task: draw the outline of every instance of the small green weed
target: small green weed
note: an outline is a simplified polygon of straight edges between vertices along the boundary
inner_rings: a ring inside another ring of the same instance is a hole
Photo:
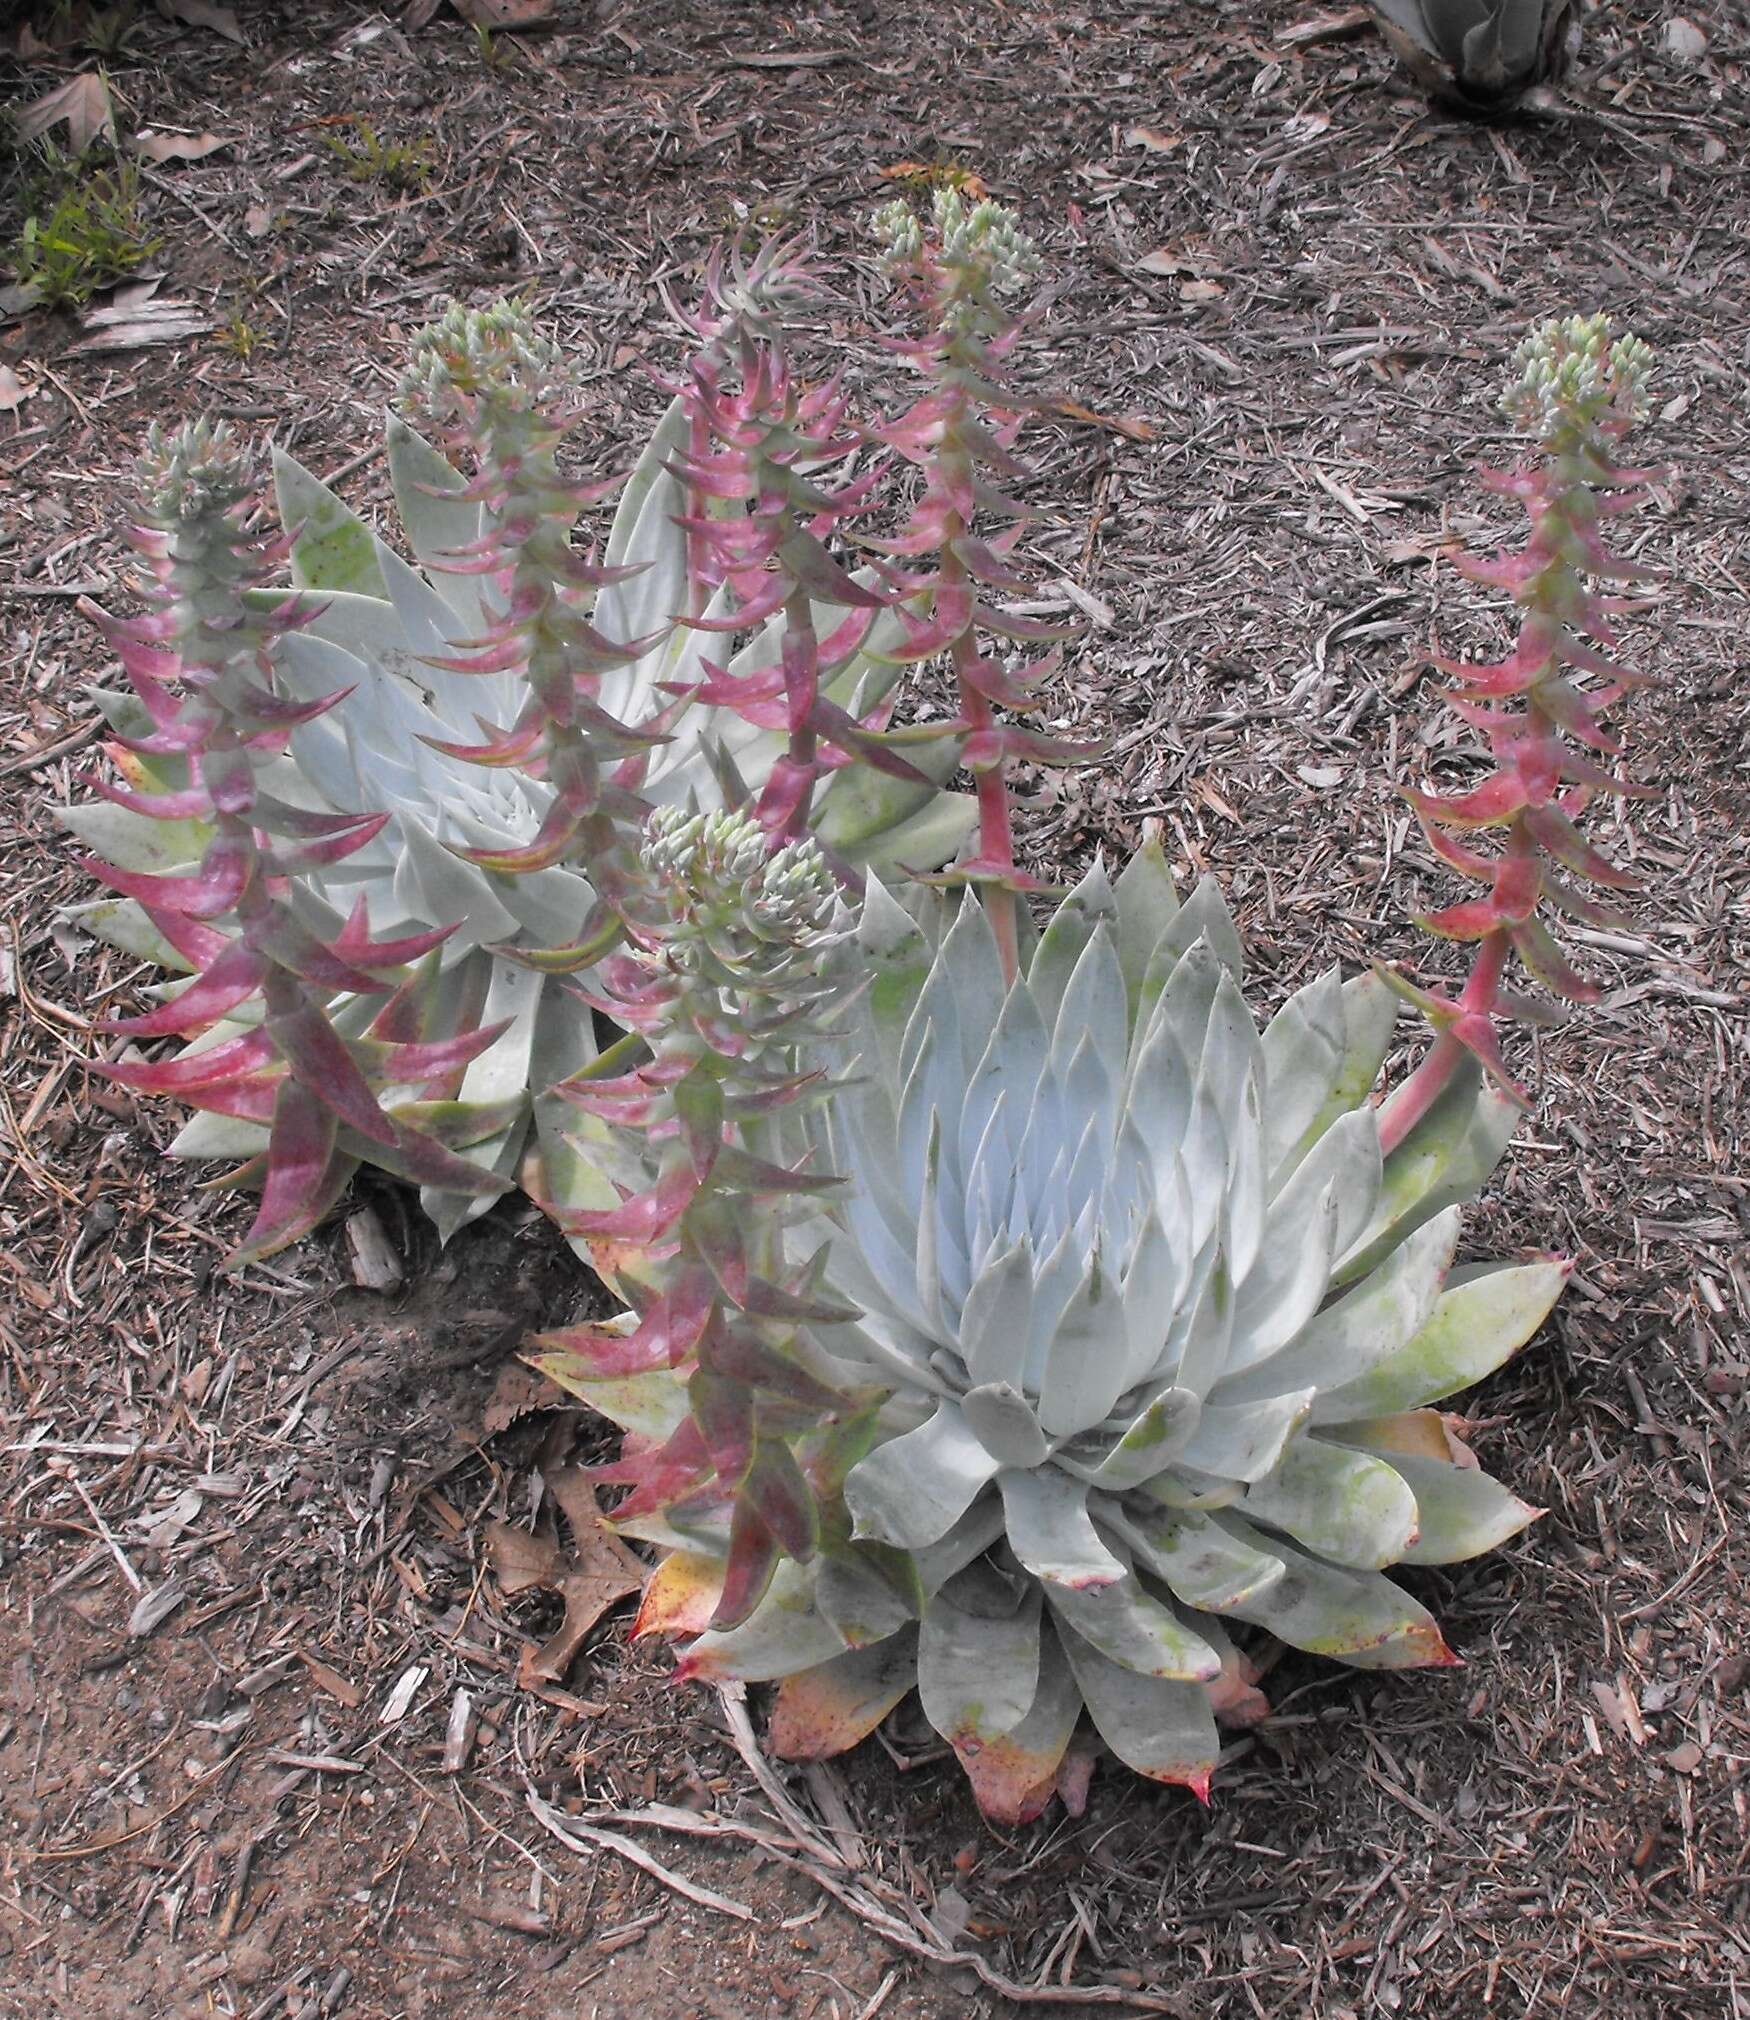
[[[242,312],[231,314],[217,334],[216,340],[221,347],[246,365],[269,340],[269,332],[252,322]]]
[[[127,161],[97,166],[88,158],[78,163],[55,158],[28,199],[22,228],[8,254],[17,281],[36,289],[41,306],[53,309],[78,306],[137,270],[158,248],[162,240],[148,231],[143,214],[138,167]]]
[[[476,24],[474,28],[477,53],[482,64],[490,73],[507,73],[513,66],[513,50],[511,46],[500,42],[485,24]]]
[[[423,137],[414,141],[393,141],[382,138],[370,122],[360,117],[354,123],[354,139],[334,134],[322,135],[326,144],[342,164],[350,178],[356,182],[375,181],[405,192],[424,191],[430,182],[432,143]]]

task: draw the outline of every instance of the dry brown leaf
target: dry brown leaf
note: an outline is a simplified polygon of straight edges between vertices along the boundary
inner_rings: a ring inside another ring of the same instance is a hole
[[[1385,566],[1392,567],[1431,562],[1440,556],[1461,550],[1463,543],[1455,537],[1422,536],[1393,539],[1384,542],[1379,551]]]
[[[100,134],[114,141],[116,134],[113,105],[106,85],[97,71],[80,72],[62,85],[14,113],[12,122],[20,139],[35,140],[57,124],[65,122],[71,152],[81,155]]]
[[[505,1363],[498,1371],[492,1392],[481,1413],[479,1439],[469,1439],[469,1445],[485,1442],[525,1415],[535,1411],[572,1407],[570,1399],[558,1392],[547,1377],[520,1360]]]
[[[147,128],[134,136],[132,146],[147,158],[158,163],[174,160],[187,161],[199,160],[233,143],[233,137],[204,133],[197,136],[159,132]]]
[[[918,185],[952,187],[975,201],[982,201],[988,197],[988,188],[977,174],[946,163],[930,164],[908,159],[877,170],[879,177]]]
[[[1185,256],[1169,247],[1161,247],[1141,257],[1137,263],[1138,270],[1150,274],[1168,277],[1195,271],[1194,263]]]
[[[488,1547],[501,1588],[508,1596],[534,1588],[561,1596],[566,1612],[559,1628],[541,1648],[523,1653],[517,1679],[525,1689],[562,1682],[587,1634],[611,1605],[641,1589],[647,1568],[605,1523],[588,1479],[579,1467],[564,1467],[548,1477],[549,1492],[565,1516],[572,1535],[569,1552],[552,1536],[535,1534],[498,1520],[487,1524]]]
[[[311,1681],[348,1708],[355,1708],[363,1702],[364,1693],[355,1685],[330,1666],[304,1650],[297,1650],[298,1654],[305,1666]]]
[[[1068,419],[1115,433],[1135,441],[1150,441],[1156,438],[1156,429],[1141,417],[1133,415],[1110,416],[1102,414],[1073,399],[1061,398],[1051,402],[1052,410]]]
[[[1277,47],[1298,51],[1355,38],[1367,32],[1374,23],[1367,6],[1355,6],[1336,12],[1318,15],[1283,30],[1276,37]]]
[[[156,0],[158,12],[164,17],[190,26],[206,28],[239,45],[245,44],[245,38],[235,13],[230,7],[214,4],[212,0]]]

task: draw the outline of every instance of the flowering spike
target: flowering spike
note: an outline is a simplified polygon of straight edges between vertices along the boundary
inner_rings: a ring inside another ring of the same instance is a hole
[[[202,1031],[259,996],[264,1012],[258,1030],[176,1059],[106,1068],[121,1082],[269,1124],[259,1212],[233,1263],[262,1255],[308,1231],[326,1213],[367,1147],[398,1169],[420,1164],[445,1185],[465,1170],[470,1190],[502,1189],[504,1182],[474,1169],[383,1111],[371,1069],[394,1051],[341,1037],[327,1015],[332,993],[387,994],[400,961],[434,943],[429,935],[373,949],[360,911],[334,941],[323,941],[293,910],[287,883],[312,869],[352,857],[379,833],[388,817],[293,807],[260,786],[260,766],[282,752],[288,731],[318,719],[337,697],[313,705],[279,690],[275,670],[281,639],[308,622],[316,607],[298,596],[262,597],[266,576],[284,557],[282,542],[249,531],[258,493],[248,453],[226,427],[199,423],[168,435],[154,427],[140,466],[146,498],[136,545],[149,564],[148,617],[125,624],[103,622],[156,729],[151,737],[121,739],[130,750],[186,756],[186,785],[164,791],[106,788],[104,795],[144,818],[192,824],[205,838],[195,870],[155,873],[119,864],[92,865],[105,882],[140,904],[154,925],[197,971],[192,982],[165,1004],[114,1026],[137,1039]]]
[[[1609,913],[1544,868],[1550,862],[1607,889],[1634,889],[1638,881],[1581,834],[1573,818],[1597,790],[1632,798],[1644,791],[1585,753],[1616,756],[1621,744],[1603,725],[1603,712],[1646,680],[1582,643],[1581,633],[1611,643],[1610,615],[1618,600],[1600,595],[1593,582],[1639,574],[1604,546],[1600,523],[1647,474],[1615,463],[1615,447],[1646,411],[1651,352],[1637,337],[1612,338],[1608,318],[1600,315],[1550,320],[1520,344],[1502,408],[1535,441],[1535,459],[1486,477],[1492,488],[1519,499],[1531,519],[1528,543],[1516,556],[1458,557],[1459,573],[1509,591],[1523,614],[1513,654],[1490,664],[1437,661],[1459,684],[1448,705],[1485,737],[1497,770],[1480,784],[1457,794],[1405,791],[1437,856],[1467,877],[1493,880],[1492,895],[1419,917],[1426,930],[1478,946],[1460,1022],[1440,1024],[1434,1048],[1387,1103],[1381,1131],[1389,1150],[1430,1110],[1466,1052],[1517,1095],[1501,1057],[1496,1021],[1520,1014],[1501,984],[1509,951],[1542,986],[1570,1002],[1593,1002],[1599,992],[1573,965],[1536,912],[1541,900],[1572,917],[1594,920]],[[1498,837],[1503,854],[1493,859],[1456,837],[1484,833]]]
[[[946,655],[958,690],[959,713],[938,734],[964,739],[961,756],[975,774],[980,822],[975,877],[964,863],[948,875],[979,884],[1007,975],[1018,965],[1018,894],[1028,886],[1015,862],[1008,779],[1012,761],[1076,763],[1087,753],[1069,744],[998,727],[992,705],[1035,709],[1043,698],[996,667],[980,648],[981,631],[1005,640],[1062,637],[1064,631],[1015,615],[981,592],[1026,589],[1028,579],[1003,559],[1031,514],[988,483],[984,473],[1021,474],[1013,446],[1029,403],[1008,382],[1006,358],[1028,315],[1024,300],[1043,270],[1038,250],[1006,208],[949,182],[933,189],[927,223],[901,198],[879,210],[873,222],[885,272],[908,296],[927,333],[904,346],[929,375],[929,390],[877,437],[921,470],[924,487],[907,524],[887,551],[933,566],[906,573],[904,639],[889,655],[906,662]],[[981,517],[1005,523],[982,535],[973,523]]]

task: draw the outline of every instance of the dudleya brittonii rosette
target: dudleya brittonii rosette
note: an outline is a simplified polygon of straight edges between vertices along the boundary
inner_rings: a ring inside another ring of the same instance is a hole
[[[833,1753],[865,1735],[916,1683],[926,1718],[956,1749],[987,1812],[1010,1820],[1038,1812],[1053,1790],[1085,1706],[1099,1739],[1141,1773],[1204,1790],[1218,1750],[1215,1718],[1243,1722],[1264,1712],[1233,1623],[1363,1667],[1419,1666],[1451,1660],[1433,1618],[1382,1569],[1458,1560],[1501,1542],[1534,1513],[1482,1473],[1434,1403],[1494,1368],[1535,1331],[1567,1274],[1556,1262],[1453,1269],[1459,1200],[1478,1184],[1504,1141],[1489,1096],[1475,1082],[1386,1161],[1367,1099],[1391,1035],[1394,1007],[1382,984],[1327,975],[1295,994],[1260,1037],[1239,988],[1237,939],[1212,885],[1178,907],[1159,847],[1147,847],[1113,887],[1097,868],[1058,911],[1005,991],[994,938],[976,901],[958,908],[938,946],[885,894],[871,892],[860,933],[872,980],[858,1012],[859,1081],[819,1113],[820,1160],[847,1177],[826,1279],[866,1316],[815,1334],[850,1378],[889,1389],[877,1441],[843,1482],[857,1544],[910,1552],[924,1605],[916,1623],[830,1554],[780,1568],[765,1602],[737,1629],[699,1634],[682,1659],[686,1675],[782,1680],[773,1743],[792,1756]],[[683,1633],[703,1625],[713,1572],[697,1534],[652,1585],[645,1624]]]
[[[275,793],[311,813],[368,816],[379,822],[344,861],[306,867],[297,898],[317,931],[335,931],[361,894],[386,934],[451,928],[421,987],[424,1024],[436,1034],[501,1027],[455,1089],[472,1107],[514,1105],[515,1117],[474,1157],[562,1209],[604,1207],[614,1196],[578,1143],[576,1113],[551,1090],[595,1058],[592,1020],[533,955],[576,945],[588,930],[621,844],[651,806],[718,803],[726,775],[757,794],[785,745],[729,708],[684,702],[724,640],[671,622],[688,604],[685,485],[670,466],[687,441],[685,410],[675,401],[623,485],[570,485],[555,456],[583,416],[574,372],[520,305],[502,302],[481,311],[455,307],[419,335],[387,438],[387,465],[411,564],[290,454],[274,452],[274,493],[302,600],[299,627],[274,641],[274,676],[283,693],[313,710],[260,770]],[[953,851],[971,816],[960,794],[928,793],[921,809],[857,762],[839,769],[817,797],[812,824],[840,862],[893,875],[896,864],[931,866]],[[560,770],[540,748],[529,697],[545,683],[590,689],[578,706],[595,734],[611,818],[539,861],[533,851],[553,825]],[[107,805],[67,808],[66,823],[110,861],[136,870],[185,869],[207,845],[205,828]],[[130,898],[112,896],[73,910],[79,924],[128,951],[178,969],[187,965]],[[252,1156],[262,1132],[241,1117],[199,1113],[175,1140],[178,1155]],[[782,656],[780,616],[750,625],[719,675],[721,684],[758,683]],[[787,301],[785,269],[759,259],[735,270],[734,312],[754,318]],[[835,664],[823,691],[842,706],[895,677],[860,650]],[[618,488],[615,515],[598,562],[590,560],[579,522],[591,498]],[[427,1190],[422,1202],[446,1235],[491,1198]],[[114,728],[140,727],[135,696],[97,695]],[[813,606],[818,631],[829,636],[849,615],[824,597]],[[900,623],[882,611],[863,638],[877,650]],[[338,1025],[362,1013],[342,995],[329,1008]],[[264,611],[284,594],[257,590]]]

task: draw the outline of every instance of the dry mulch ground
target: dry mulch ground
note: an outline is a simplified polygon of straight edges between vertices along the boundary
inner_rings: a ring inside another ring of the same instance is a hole
[[[247,47],[146,12],[110,73],[139,124],[228,137],[224,149],[146,177],[163,283],[214,329],[173,344],[94,352],[74,319],[14,320],[0,350],[28,397],[0,420],[5,945],[0,947],[0,1342],[0,2015],[497,2020],[522,2013],[926,2020],[1063,2000],[1182,2015],[1740,2015],[1750,2003],[1746,1190],[1746,629],[1750,622],[1750,40],[1732,0],[1687,5],[1708,47],[1673,49],[1651,0],[1597,6],[1567,96],[1493,131],[1431,114],[1371,36],[1289,45],[1311,2],[642,4],[560,7],[550,32],[498,39],[496,68],[448,13],[416,29],[343,4],[239,8]],[[403,1257],[405,1289],[355,1289],[340,1227],[236,1281],[213,1273],[241,1211],[159,1157],[171,1118],[104,1089],[90,1022],[139,978],[54,925],[81,882],[46,810],[72,790],[100,656],[74,598],[127,598],[115,528],[128,461],[154,416],[228,412],[380,504],[371,446],[407,333],[443,299],[520,288],[597,364],[603,462],[633,443],[660,398],[639,367],[677,357],[655,290],[746,211],[850,247],[894,162],[972,165],[1046,240],[1059,290],[1039,366],[1081,409],[1038,427],[1039,562],[1092,622],[1066,681],[1064,716],[1114,739],[1108,761],[1031,793],[1029,848],[1062,869],[1164,817],[1186,867],[1217,870],[1244,922],[1266,1004],[1329,959],[1415,952],[1401,918],[1426,869],[1389,787],[1437,754],[1419,653],[1491,639],[1442,548],[1502,523],[1465,471],[1504,447],[1490,403],[1510,345],[1533,316],[1603,305],[1651,339],[1663,359],[1650,450],[1680,469],[1630,535],[1672,578],[1635,642],[1668,685],[1636,706],[1638,920],[1588,949],[1607,996],[1531,1061],[1543,1102],[1472,1225],[1479,1250],[1561,1247],[1580,1264],[1554,1328],[1473,1400],[1486,1464],[1550,1514],[1505,1552],[1423,1580],[1466,1667],[1378,1679],[1291,1657],[1269,1679],[1278,1714],[1232,1750],[1212,1808],[1105,1771],[1085,1815],[997,1837],[906,1720],[833,1770],[772,1774],[714,1697],[667,1689],[660,1660],[604,1624],[561,1686],[518,1689],[518,1660],[556,1625],[555,1599],[505,1596],[485,1563],[484,1524],[529,1518],[535,1481],[594,1435],[567,1412],[514,1410],[518,1338],[589,1299],[584,1272],[537,1219],[506,1208],[440,1253],[392,1189],[357,1200]],[[324,138],[362,136],[428,152],[423,191],[354,179]],[[15,81],[35,97],[69,68],[39,57]],[[445,1758],[458,1691],[478,1726]]]

